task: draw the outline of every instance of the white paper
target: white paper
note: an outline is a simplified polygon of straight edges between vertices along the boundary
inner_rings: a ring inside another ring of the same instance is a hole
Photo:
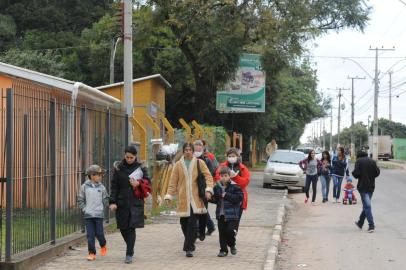
[[[131,179],[140,180],[138,179],[143,179],[143,173],[141,167],[138,167],[135,171],[130,174],[129,177]]]

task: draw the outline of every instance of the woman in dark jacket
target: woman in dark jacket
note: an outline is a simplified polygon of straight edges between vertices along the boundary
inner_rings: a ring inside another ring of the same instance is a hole
[[[136,196],[135,193],[139,194],[143,192],[135,192],[144,185],[150,183],[147,171],[137,160],[137,151],[135,146],[127,146],[125,149],[125,154],[124,158],[114,169],[113,178],[111,182],[110,210],[116,210],[116,219],[117,225],[127,246],[125,263],[132,263],[133,258],[136,235],[135,229],[144,227],[144,195]],[[138,169],[136,178],[130,177],[130,175]]]

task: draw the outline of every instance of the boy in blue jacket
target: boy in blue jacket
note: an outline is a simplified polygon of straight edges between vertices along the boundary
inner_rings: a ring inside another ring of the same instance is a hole
[[[221,167],[219,171],[220,177],[220,181],[218,181],[214,188],[214,201],[217,205],[216,210],[216,218],[218,221],[218,226],[220,247],[220,251],[217,257],[224,257],[228,255],[228,246],[232,255],[237,255],[236,242],[236,236],[240,209],[243,198],[243,193],[240,187],[233,182],[230,177],[230,169],[227,167]]]

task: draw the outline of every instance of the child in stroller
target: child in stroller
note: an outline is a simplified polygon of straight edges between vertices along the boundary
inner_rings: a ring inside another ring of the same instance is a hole
[[[356,190],[353,184],[352,183],[352,178],[348,176],[346,185],[344,187],[344,193],[343,204],[356,204],[357,202],[354,191]]]

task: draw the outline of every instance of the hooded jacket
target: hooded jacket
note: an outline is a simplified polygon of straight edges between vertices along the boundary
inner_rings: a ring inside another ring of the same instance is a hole
[[[97,183],[92,181],[89,179],[81,186],[77,200],[78,206],[82,210],[84,214],[84,218],[104,218],[104,210],[108,203],[109,198],[105,186],[101,183]]]
[[[352,173],[353,176],[358,179],[357,189],[361,192],[374,192],[375,188],[375,178],[379,176],[380,174],[380,170],[375,161],[367,157],[360,157],[362,158],[358,158],[355,164],[355,167]]]

